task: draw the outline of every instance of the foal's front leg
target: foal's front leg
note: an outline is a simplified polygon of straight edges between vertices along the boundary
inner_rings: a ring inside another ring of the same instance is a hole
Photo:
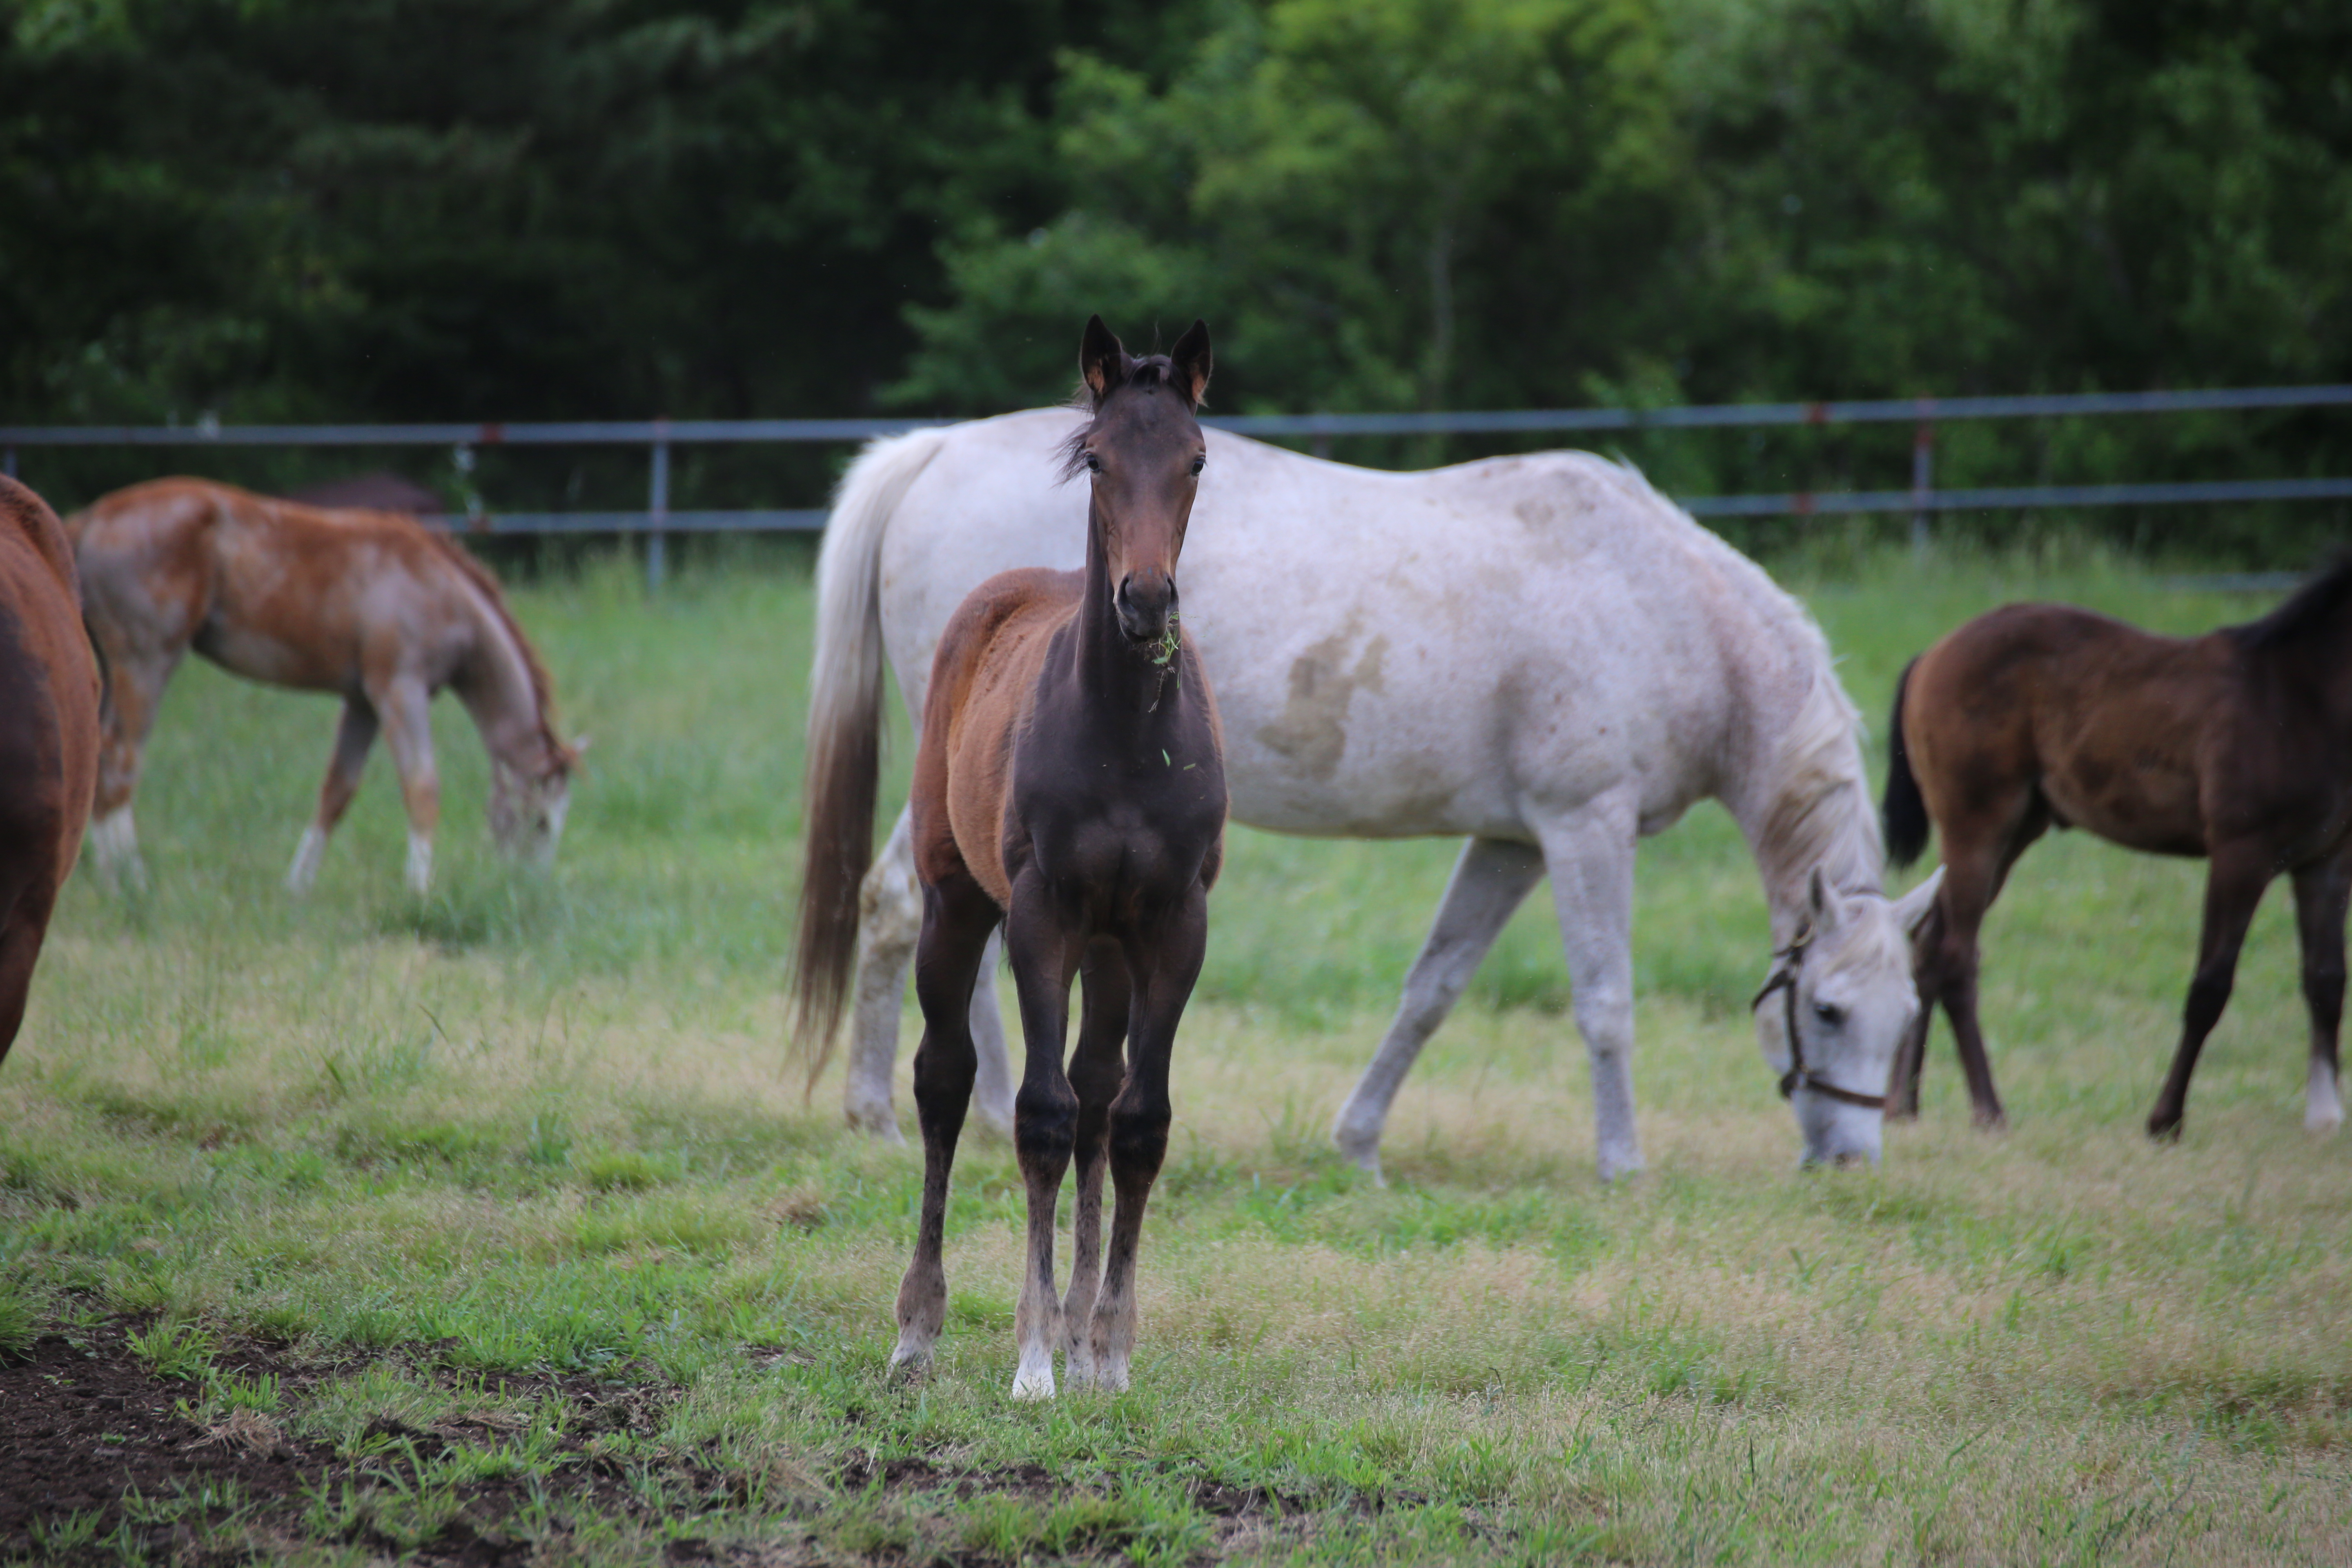
[[[1129,969],[1136,978],[1136,994],[1130,1007],[1129,1069],[1124,1086],[1109,1110],[1109,1163],[1117,1200],[1101,1293],[1096,1305],[1090,1332],[1097,1386],[1119,1392],[1129,1386],[1137,1321],[1135,1279],[1140,1232],[1150,1194],[1163,1164],[1171,1117],[1168,1078],[1177,1027],[1202,966],[1206,935],[1206,892],[1196,885],[1159,931],[1129,945]]]
[[[1018,1399],[1051,1398],[1055,1391],[1052,1356],[1062,1337],[1062,1310],[1055,1284],[1054,1230],[1059,1188],[1068,1166],[1075,1140],[1078,1101],[1063,1068],[1069,990],[1084,944],[1057,911],[1033,868],[1016,878],[1005,926],[1005,942],[1019,996],[1025,1039],[1025,1071],[1015,1100],[1014,1142],[1026,1189],[1028,1226],[1024,1281],[1016,1310],[1016,1337],[1020,1358],[1012,1393]]]
[[[1074,1152],[1076,1169],[1071,1281],[1063,1306],[1065,1373],[1072,1387],[1088,1387],[1095,1380],[1090,1323],[1101,1280],[1101,1213],[1110,1107],[1124,1084],[1124,1052],[1132,988],[1124,953],[1112,944],[1098,942],[1090,947],[1081,965],[1083,1004],[1078,1040],[1068,1071],[1078,1101]]]

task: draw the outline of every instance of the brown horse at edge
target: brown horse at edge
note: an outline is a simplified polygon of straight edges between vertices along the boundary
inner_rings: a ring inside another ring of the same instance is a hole
[[[287,880],[289,890],[305,892],[315,879],[328,838],[354,796],[367,756],[381,731],[394,758],[410,827],[406,881],[419,894],[429,889],[440,792],[427,710],[439,689],[454,689],[472,717],[493,763],[492,834],[509,854],[551,860],[566,816],[570,776],[582,747],[566,745],[555,733],[550,679],[488,570],[454,542],[404,514],[307,507],[205,480],[171,478],[114,491],[68,520],[84,583],[85,616],[106,668],[103,745],[90,845],[101,873],[143,882],[131,811],[144,745],[166,682],[189,649],[247,679],[341,697],[342,714],[314,818],[299,843]]]
[[[2325,1132],[2339,1125],[2338,1033],[2345,993],[2347,903],[2352,896],[2352,554],[2346,554],[2264,618],[2189,639],[2156,636],[2079,608],[2048,605],[2007,605],[1963,625],[1915,660],[1897,683],[1891,725],[1891,773],[1883,805],[1891,861],[1904,866],[1924,848],[1931,824],[1942,836],[1946,879],[1916,943],[1920,1016],[1896,1059],[1889,1114],[1916,1115],[1925,1037],[1937,1001],[1950,1016],[1979,1125],[2005,1124],[1978,1022],[1979,930],[2011,865],[2050,826],[2081,826],[2127,848],[2210,860],[2200,948],[2178,1048],[2147,1126],[2156,1138],[2177,1138],[2198,1056],[2230,997],[2239,952],[2262,895],[2282,871],[2293,879],[2310,1027],[2305,1126]]]
[[[1127,1387],[1135,1334],[1134,1272],[1144,1209],[1164,1157],[1171,1115],[1168,1081],[1175,1030],[1203,960],[1207,894],[1221,867],[1226,798],[1217,714],[1192,646],[1180,630],[1175,570],[1207,450],[1194,414],[1213,367],[1206,327],[1196,321],[1166,356],[1129,357],[1097,316],[1087,326],[1080,360],[1092,419],[1070,442],[1068,473],[1089,475],[1091,498],[1084,571],[1018,570],[990,578],[962,602],[940,640],[926,699],[913,784],[912,826],[923,906],[915,984],[926,1026],[913,1068],[926,1165],[917,1248],[898,1297],[895,1368],[927,1365],[944,1322],[943,1227],[950,1176],[977,1068],[968,1011],[989,938],[1002,922],[1026,1038],[1025,1073],[1015,1100],[1014,1141],[1028,1194],[1027,1268],[1016,1315],[1016,1398],[1051,1397],[1056,1348],[1073,1386]],[[829,827],[811,839],[852,847],[841,864],[814,862],[804,881],[797,987],[803,1042],[829,1043],[855,951],[858,847],[871,847],[873,803],[845,747],[833,760],[812,756],[808,811]],[[1077,1170],[1072,1279],[1066,1301],[1055,1300],[1053,1229],[1059,1186],[1075,1153]],[[1076,1052],[1063,1061],[1073,975],[1084,976],[1084,1003]],[[1108,1257],[1097,1272],[1105,1166],[1118,1194]]]
[[[75,564],[66,531],[42,498],[11,478],[0,477],[0,1060],[5,1058],[21,1026],[35,966],[61,888],[77,860],[94,786],[99,746],[100,675],[80,617]]]

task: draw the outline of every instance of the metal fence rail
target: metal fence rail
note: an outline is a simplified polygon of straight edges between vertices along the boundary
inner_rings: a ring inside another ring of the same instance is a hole
[[[1930,513],[1952,510],[2352,499],[2352,478],[1935,489],[1932,484],[1934,426],[1947,421],[2352,406],[2352,384],[2253,388],[1622,408],[1209,416],[1202,424],[1253,437],[1308,437],[1321,452],[1331,437],[1552,433],[1668,428],[1724,428],[1914,422],[1912,485],[1908,489],[1675,498],[1696,517],[1750,517],[1907,511],[1920,538]],[[850,442],[954,423],[923,418],[594,421],[402,425],[225,426],[210,421],[171,426],[0,426],[0,461],[15,474],[18,448],[113,447],[451,447],[468,456],[473,447],[638,445],[648,448],[651,471],[646,510],[482,514],[434,520],[451,529],[499,534],[645,532],[648,537],[647,572],[656,585],[665,573],[665,536],[670,532],[797,531],[822,529],[826,513],[812,509],[672,511],[668,505],[671,447],[677,444]]]

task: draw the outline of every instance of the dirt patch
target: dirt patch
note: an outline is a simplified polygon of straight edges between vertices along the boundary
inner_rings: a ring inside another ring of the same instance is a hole
[[[42,1334],[22,1356],[0,1359],[0,1557],[68,1563],[119,1561],[125,1548],[188,1563],[234,1563],[269,1557],[272,1540],[334,1538],[428,1563],[482,1568],[527,1557],[531,1543],[507,1536],[500,1526],[532,1499],[532,1479],[519,1475],[481,1479],[451,1489],[455,1515],[432,1521],[432,1533],[420,1541],[391,1532],[364,1502],[368,1491],[402,1481],[469,1436],[496,1437],[496,1432],[420,1430],[380,1419],[363,1432],[373,1455],[355,1460],[329,1444],[288,1436],[272,1418],[247,1410],[207,1425],[197,1383],[157,1376],[130,1350],[127,1326],[112,1322],[68,1334]],[[575,1414],[557,1472],[566,1501],[611,1518],[645,1518],[646,1505],[624,1467],[584,1451],[600,1435],[641,1426],[648,1417],[643,1393],[551,1379],[520,1379],[513,1392],[561,1392]],[[211,1363],[219,1372],[278,1378],[289,1403],[349,1365],[299,1365],[259,1346],[215,1351]],[[730,1485],[716,1468],[688,1461],[667,1466],[665,1478],[688,1495],[724,1507]],[[357,1507],[337,1508],[337,1495],[359,1499]]]
[[[0,1358],[0,1560],[94,1565],[139,1556],[204,1567],[271,1560],[299,1542],[340,1541],[406,1562],[466,1568],[523,1564],[551,1542],[545,1511],[534,1535],[517,1522],[552,1493],[569,1509],[657,1531],[676,1509],[726,1515],[751,1503],[748,1479],[698,1456],[670,1457],[657,1466],[673,1510],[647,1502],[644,1461],[624,1464],[599,1452],[609,1436],[656,1429],[673,1391],[644,1383],[524,1373],[493,1384],[502,1398],[560,1398],[568,1412],[553,1470],[472,1480],[452,1487],[438,1514],[397,1518],[371,1505],[370,1495],[413,1493],[419,1472],[465,1447],[492,1446],[506,1434],[493,1420],[462,1417],[421,1428],[378,1417],[350,1451],[289,1433],[277,1419],[250,1410],[209,1419],[199,1383],[156,1375],[129,1344],[140,1325],[118,1321],[38,1337],[24,1355]],[[793,1525],[822,1525],[823,1492],[1009,1497],[1049,1506],[1089,1492],[1036,1465],[966,1467],[907,1457],[877,1462],[857,1458],[807,1488],[806,1519],[742,1518],[760,1540],[727,1542],[681,1537],[663,1543],[661,1562],[777,1565],[841,1558]],[[1212,1558],[1291,1533],[1311,1501],[1202,1479],[1190,1487],[1194,1504],[1213,1520]],[[216,1373],[278,1379],[284,1408],[299,1410],[321,1384],[381,1360],[429,1368],[432,1345],[321,1363],[299,1363],[264,1345],[215,1347],[209,1362]],[[967,1565],[995,1562],[988,1553],[949,1550],[932,1555]]]

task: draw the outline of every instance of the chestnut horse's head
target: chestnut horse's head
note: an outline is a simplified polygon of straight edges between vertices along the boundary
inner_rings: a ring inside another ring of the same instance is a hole
[[[1879,1163],[1887,1089],[1898,1047],[1918,1014],[1911,938],[1928,912],[1941,880],[1941,870],[1897,900],[1873,891],[1844,893],[1827,886],[1817,869],[1811,879],[1804,925],[1780,954],[1753,1008],[1761,1053],[1780,1079],[1803,1140],[1802,1163],[1809,1166]]]
[[[586,742],[569,747],[551,742],[540,765],[525,768],[494,761],[493,783],[488,815],[494,841],[504,853],[532,865],[545,867],[552,865],[568,814],[570,778]]]
[[[1113,610],[1122,635],[1138,647],[1168,642],[1177,619],[1176,568],[1207,450],[1195,414],[1210,378],[1213,361],[1207,328],[1197,320],[1166,355],[1131,357],[1097,316],[1089,319],[1082,342],[1081,369],[1091,420],[1069,442],[1067,474],[1087,473],[1092,486],[1091,525],[1108,563]]]

